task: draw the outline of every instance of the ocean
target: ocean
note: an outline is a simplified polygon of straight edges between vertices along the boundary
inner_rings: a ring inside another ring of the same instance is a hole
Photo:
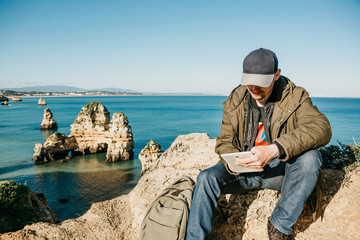
[[[0,180],[12,180],[29,186],[33,191],[44,193],[50,205],[60,220],[78,217],[87,211],[92,203],[111,199],[129,193],[140,179],[141,163],[137,158],[140,151],[151,140],[158,142],[164,151],[168,148],[178,135],[200,132],[204,132],[214,139],[220,132],[220,126],[222,118],[222,103],[227,96],[106,96],[102,97],[44,97],[48,105],[44,106],[37,105],[38,97],[23,98],[23,102],[10,102],[9,106],[0,106]],[[75,157],[68,162],[60,163],[59,161],[35,165],[32,161],[33,150],[36,143],[43,143],[55,130],[39,130],[45,108],[50,108],[59,127],[56,131],[69,134],[71,125],[83,106],[92,101],[102,102],[112,115],[115,111],[120,111],[126,114],[133,132],[135,144],[134,150],[135,154],[134,160],[125,161],[116,163],[105,163],[105,153]],[[339,141],[345,144],[360,142],[360,98],[312,98],[314,103],[328,118],[332,126],[333,136],[330,144],[335,144]],[[67,203],[62,203],[58,200],[64,198],[69,199]]]

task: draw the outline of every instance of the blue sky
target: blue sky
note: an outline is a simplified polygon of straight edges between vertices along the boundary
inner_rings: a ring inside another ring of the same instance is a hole
[[[0,88],[42,85],[67,85],[91,89],[92,88],[115,87],[147,92],[190,92],[227,94],[239,83],[242,71],[242,59],[251,51],[260,47],[271,49],[277,54],[282,73],[298,85],[304,87],[313,95],[338,96],[360,96],[360,1],[322,1],[257,1],[149,0],[145,1],[129,0],[108,1],[78,0],[0,0]]]

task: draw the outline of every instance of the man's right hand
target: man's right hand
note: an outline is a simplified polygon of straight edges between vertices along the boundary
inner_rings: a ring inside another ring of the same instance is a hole
[[[253,147],[250,151],[254,154],[253,155],[247,158],[239,159],[236,160],[236,164],[244,167],[255,168],[262,168],[269,162],[274,158],[278,156],[279,152],[278,147],[274,144],[270,144],[272,145],[262,146],[257,146]]]

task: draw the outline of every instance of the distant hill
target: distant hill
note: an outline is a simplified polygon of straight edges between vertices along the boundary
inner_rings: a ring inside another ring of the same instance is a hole
[[[95,91],[99,91],[118,92],[137,93],[139,92],[127,89],[113,88],[91,89],[92,90],[87,89],[74,87],[70,86],[52,85],[47,85],[45,86],[34,86],[30,87],[12,88],[3,88],[2,90],[24,91],[27,92],[35,91],[42,92],[76,92]]]
[[[4,88],[3,90],[23,91],[29,92],[33,91],[46,92],[73,92],[84,91],[88,91],[85,89],[74,87],[69,86],[53,85],[47,85],[45,86],[35,86],[29,87],[11,88]]]

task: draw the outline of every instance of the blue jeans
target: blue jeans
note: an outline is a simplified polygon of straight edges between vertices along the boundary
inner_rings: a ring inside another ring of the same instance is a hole
[[[221,193],[244,193],[249,190],[254,190],[263,188],[281,191],[281,197],[274,210],[270,219],[271,223],[280,231],[285,234],[289,235],[292,230],[292,226],[295,224],[303,210],[305,202],[315,187],[321,165],[321,154],[316,150],[311,150],[285,162],[283,162],[276,158],[266,165],[263,172],[245,173],[238,175],[233,175],[228,172],[222,163],[218,164],[203,171],[197,176],[197,184],[194,192],[187,229],[186,240],[197,239],[195,240],[205,239],[211,233],[214,214],[219,197]]]

